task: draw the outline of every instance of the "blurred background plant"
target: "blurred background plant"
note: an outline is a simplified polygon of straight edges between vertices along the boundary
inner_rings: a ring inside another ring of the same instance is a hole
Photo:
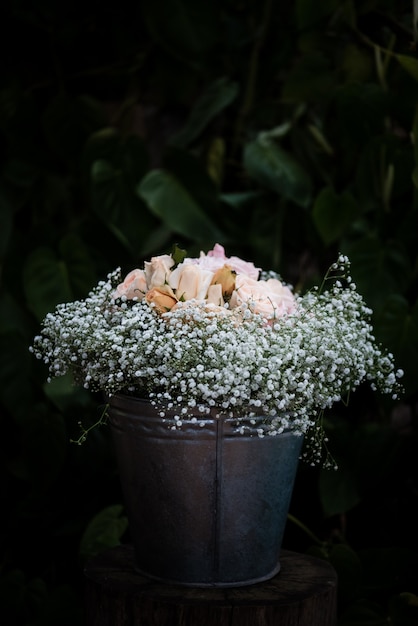
[[[128,271],[153,254],[168,253],[175,242],[195,254],[219,241],[228,252],[275,270],[303,291],[318,281],[340,250],[351,258],[354,280],[374,312],[375,336],[390,348],[405,373],[403,402],[394,405],[360,389],[347,408],[339,407],[328,418],[330,447],[341,469],[336,473],[300,467],[284,546],[289,549],[312,552],[332,561],[339,574],[339,623],[343,625],[417,624],[417,459],[418,259],[417,148],[418,112],[417,2],[393,0],[297,0],[288,3],[248,0],[146,0],[107,6],[94,1],[59,3],[48,0],[7,0],[0,7],[1,82],[0,91],[0,290],[1,526],[0,605],[8,624],[29,626],[82,624],[82,566],[88,556],[129,537],[107,427],[95,430],[81,448],[69,442],[79,434],[79,420],[86,426],[98,420],[101,399],[74,387],[67,378],[45,386],[45,368],[27,352],[43,316],[58,303],[85,296],[92,286],[117,266]]]

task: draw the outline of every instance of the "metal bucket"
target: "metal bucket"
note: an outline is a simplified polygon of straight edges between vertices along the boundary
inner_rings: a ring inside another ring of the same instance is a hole
[[[181,428],[173,430],[174,420],[166,417],[164,421],[148,401],[116,394],[110,398],[109,416],[135,555],[135,567],[138,572],[161,581],[200,587],[223,587],[248,585],[272,578],[280,569],[279,555],[303,438],[289,433],[261,438],[256,434],[257,423],[243,434],[237,433],[235,418],[199,416],[198,423],[184,420]]]

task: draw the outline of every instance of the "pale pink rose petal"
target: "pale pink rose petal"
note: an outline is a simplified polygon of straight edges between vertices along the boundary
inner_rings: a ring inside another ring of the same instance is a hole
[[[285,313],[293,313],[296,309],[296,301],[294,296],[291,290],[287,286],[282,284],[278,279],[268,279],[266,282],[267,288],[271,290],[271,293],[273,301],[281,305]],[[276,297],[272,296],[276,293]]]
[[[128,299],[135,299],[142,300],[147,290],[145,272],[139,269],[135,269],[127,274],[123,282],[118,285],[112,296],[113,300],[124,296]]]
[[[289,288],[276,279],[270,279],[267,281],[257,281],[239,273],[236,279],[236,288],[231,297],[230,306],[234,308],[238,307],[245,303],[255,312],[260,314],[270,320],[294,312],[296,305],[294,297]]]
[[[217,243],[216,245],[215,243],[213,250],[209,251],[208,250],[207,256],[209,257],[221,259],[225,262],[227,260],[225,254],[225,250],[223,246]],[[202,252],[201,255],[203,254]]]
[[[240,274],[244,274],[257,281],[261,269],[256,267],[252,262],[248,262],[234,256],[233,256],[228,259],[228,263],[232,268],[235,271]]]
[[[252,262],[245,261],[236,256],[226,257],[224,247],[219,244],[215,244],[214,248],[206,254],[201,251],[199,258],[195,259],[188,258],[183,261],[186,263],[191,263],[208,270],[215,271],[221,268],[226,264],[230,266],[235,272],[249,276],[257,281],[258,275],[259,277],[260,268],[256,268]]]

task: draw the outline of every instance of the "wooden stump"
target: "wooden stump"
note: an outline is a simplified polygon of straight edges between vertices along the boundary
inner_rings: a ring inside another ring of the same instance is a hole
[[[113,548],[92,559],[85,569],[86,587],[85,626],[291,626],[336,626],[336,603],[337,581],[335,570],[325,561],[309,556],[287,551],[281,552],[281,572],[268,581],[245,587],[227,588],[194,588],[160,583],[136,573],[133,567],[133,548],[125,545]]]

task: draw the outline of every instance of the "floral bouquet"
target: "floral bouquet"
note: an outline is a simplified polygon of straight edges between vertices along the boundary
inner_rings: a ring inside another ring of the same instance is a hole
[[[124,393],[150,399],[164,420],[165,411],[174,412],[176,427],[180,429],[184,420],[196,420],[209,412],[236,417],[238,428],[244,428],[245,420],[262,415],[264,419],[258,431],[260,436],[274,436],[288,429],[302,435],[312,429],[320,458],[323,436],[321,417],[324,410],[341,400],[367,380],[374,390],[397,397],[402,370],[395,371],[393,357],[378,346],[369,320],[371,314],[351,279],[348,259],[343,256],[329,269],[322,287],[300,296],[273,272],[265,272],[238,257],[227,257],[223,247],[218,244],[206,254],[201,252],[199,258],[187,258],[177,247],[173,254],[153,257],[142,269],[134,269],[123,280],[119,268],[98,285],[85,300],[61,304],[45,318],[41,334],[35,338],[32,352],[48,364],[51,377],[72,373],[76,382],[91,390],[100,390],[108,394]]]

